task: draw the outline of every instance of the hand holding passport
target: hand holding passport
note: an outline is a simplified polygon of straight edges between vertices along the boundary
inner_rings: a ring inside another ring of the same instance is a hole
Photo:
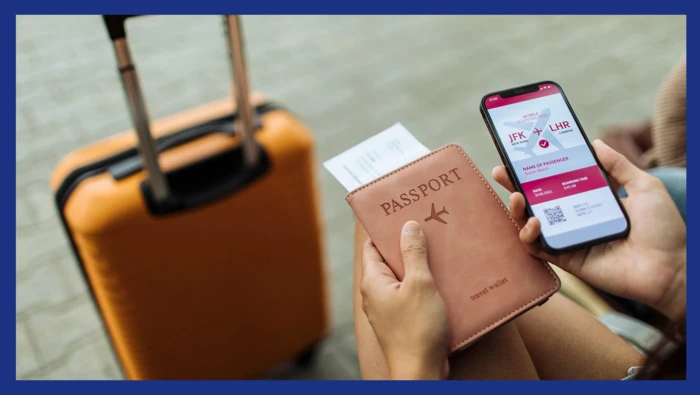
[[[445,304],[435,285],[428,263],[425,236],[417,221],[409,221],[403,227],[400,238],[400,248],[406,273],[402,281],[398,280],[372,242],[368,240],[362,247],[362,260],[360,290],[363,302],[362,307],[371,324],[391,372],[391,377],[398,379],[439,379],[446,378],[448,373],[449,325]]]
[[[400,242],[401,230],[405,223],[412,220],[420,223],[426,238],[429,265],[437,288],[445,303],[449,322],[450,351],[455,352],[467,346],[485,334],[531,308],[544,302],[559,289],[559,280],[547,263],[530,256],[519,242],[517,226],[508,215],[508,211],[461,147],[454,145],[447,145],[350,192],[346,199],[390,268],[400,281],[405,276],[405,266],[401,257]]]

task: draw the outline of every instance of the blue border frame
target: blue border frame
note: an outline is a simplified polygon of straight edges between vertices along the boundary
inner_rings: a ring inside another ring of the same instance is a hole
[[[629,0],[616,1],[590,0],[583,2],[571,3],[559,0],[544,0],[533,2],[506,0],[497,2],[443,1],[420,2],[408,0],[385,0],[381,2],[369,0],[357,0],[350,2],[337,2],[314,0],[281,1],[279,0],[226,2],[221,0],[204,0],[193,2],[179,2],[162,0],[150,1],[127,0],[108,2],[84,0],[49,1],[45,0],[39,0],[9,5],[16,14],[99,14],[217,14],[224,10],[241,14],[529,14],[533,15],[550,14],[687,14],[691,1],[667,0],[662,3],[649,1],[634,2]]]
[[[1,271],[7,272],[0,276],[3,283],[0,287],[1,296],[0,297],[0,321],[8,320],[7,325],[0,326],[1,330],[7,330],[9,335],[2,336],[2,343],[8,342],[0,347],[9,350],[13,349],[10,340],[16,344],[16,326],[13,331],[9,322],[10,313],[12,306],[16,306],[16,284],[10,283],[15,277],[12,272],[16,265],[10,265],[11,261],[16,262],[16,193],[14,197],[8,192],[0,194],[0,206],[2,206],[0,218],[5,218],[0,225],[0,249],[3,263]],[[2,100],[7,100],[6,105],[2,106],[3,113],[7,113],[7,119],[13,119],[15,132],[9,136],[16,148],[16,84],[12,83],[9,76],[16,75],[16,62],[5,62],[0,67],[9,69],[4,72],[6,77],[2,81]],[[5,186],[16,185],[16,151],[11,154],[9,143],[0,147],[0,178]],[[16,18],[14,14],[2,14],[0,21],[0,34],[3,49],[8,53],[16,53]],[[17,371],[11,368],[9,353],[3,353],[8,357],[0,357],[0,370],[4,372]],[[14,241],[9,238],[11,234],[15,235]]]
[[[698,86],[697,79],[693,77],[692,70],[696,57],[695,52],[690,50],[693,44],[699,27],[687,22],[695,19],[688,15],[686,21],[687,30],[686,35],[687,39],[686,46],[688,70],[687,74],[687,89],[688,93],[687,102],[687,124],[691,124],[693,118],[698,118],[697,114],[689,110],[695,105],[694,86]],[[693,169],[699,166],[693,158],[692,153],[700,153],[700,137],[692,133],[687,133],[687,169],[687,195],[688,201],[693,201],[694,197],[698,197],[697,191],[699,186],[695,183],[700,179]],[[686,333],[697,333],[698,309],[694,303],[699,299],[700,293],[691,286],[687,291],[687,324]],[[692,340],[687,343],[688,356],[687,361],[687,377],[697,379],[698,367],[698,344]],[[698,246],[693,243],[698,240],[697,235],[698,233],[694,226],[688,226],[687,231],[687,262],[694,260],[693,256],[698,256]],[[700,214],[694,207],[687,207],[686,222],[694,224],[694,219],[698,218]],[[689,283],[698,274],[691,263],[687,269],[687,277]],[[698,387],[697,381],[693,386]]]
[[[577,4],[585,7],[577,8],[565,2],[548,0],[533,2],[506,0],[494,5],[487,2],[453,2],[368,1],[340,2],[302,1],[286,2],[271,0],[264,2],[232,2],[202,0],[197,2],[145,1],[125,0],[111,4],[97,1],[35,1],[18,3],[4,2],[3,6],[12,10],[11,14],[3,13],[1,27],[3,53],[15,52],[16,14],[153,13],[188,14],[216,13],[223,11],[256,14],[273,12],[277,14],[317,14],[321,13],[386,14],[455,14],[459,13],[486,14],[516,13],[523,14],[561,13],[570,14],[689,14],[690,1],[639,2],[625,1],[616,2],[593,0]],[[419,393],[441,386],[442,391],[517,392],[534,392],[558,390],[573,393],[589,394],[593,391],[616,393],[632,390],[636,393],[655,393],[681,390],[685,392],[698,384],[694,382],[697,371],[697,345],[691,336],[688,346],[688,382],[632,382],[624,383],[578,382],[574,385],[563,382],[555,382],[536,384],[514,382],[443,382],[439,383],[283,382],[187,382],[181,383],[159,382],[126,383],[114,382],[87,383],[17,382],[11,375],[13,354],[6,351],[1,356],[3,376],[7,378],[1,385],[11,391],[5,393],[44,393],[48,389],[60,392],[100,392],[106,394],[121,394],[129,386],[129,390],[138,393],[150,393],[156,389],[180,393],[216,389],[272,393],[302,391],[324,393],[332,391],[336,394],[355,394],[359,391],[380,393],[397,391]],[[12,316],[12,303],[16,297],[12,260],[16,260],[15,242],[8,237],[16,230],[15,200],[10,193],[3,193],[1,209],[5,219],[1,225],[0,250],[4,260],[1,292],[5,295],[0,299],[3,321]],[[1,107],[7,119],[16,119],[11,109],[16,113],[16,85],[11,83],[9,75],[16,75],[16,62],[2,61],[3,88],[0,93],[7,104]],[[16,184],[15,151],[11,144],[1,144],[0,173],[5,185]],[[699,297],[691,285],[688,290],[688,334],[696,333],[696,309],[693,301]],[[690,152],[696,151],[700,138],[693,133],[688,133],[688,169],[698,167]],[[694,242],[697,233],[692,225],[688,230],[688,261],[698,254]],[[688,201],[693,202],[698,177],[692,169],[688,175]],[[3,350],[13,350],[16,340],[14,331],[2,336]],[[697,27],[687,22],[688,50],[692,48]],[[695,116],[692,110],[695,96],[691,93],[688,97],[688,116],[690,124]],[[689,224],[698,215],[691,204],[687,212]],[[689,71],[687,91],[692,92],[696,80]],[[695,56],[692,51],[688,51],[688,65],[692,70]],[[8,321],[2,328],[6,331],[13,331]],[[689,278],[695,276],[691,263],[688,272]],[[9,138],[16,144],[16,133]]]

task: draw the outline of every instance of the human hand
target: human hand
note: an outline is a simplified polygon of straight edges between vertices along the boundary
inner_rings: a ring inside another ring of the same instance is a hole
[[[392,379],[446,379],[448,372],[449,333],[447,313],[444,303],[436,288],[428,263],[425,237],[417,222],[409,221],[403,227],[400,245],[405,272],[403,280],[399,281],[372,242],[368,240],[363,247],[361,284],[362,307],[376,335],[386,359]]]
[[[611,294],[640,301],[658,310],[677,323],[686,314],[686,227],[677,209],[661,181],[636,167],[627,158],[597,139],[592,143],[600,161],[610,177],[618,182],[628,192],[628,197],[621,199],[630,219],[630,233],[626,238],[556,256],[545,253],[538,240],[541,232],[541,224],[536,217],[527,217],[524,195],[516,192],[503,165],[496,167],[492,174],[494,179],[511,192],[510,201],[511,216],[521,228],[520,237],[529,253],[556,265],[594,286]]]

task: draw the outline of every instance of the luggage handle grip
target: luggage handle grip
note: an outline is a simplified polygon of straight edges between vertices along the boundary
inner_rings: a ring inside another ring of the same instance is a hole
[[[147,180],[156,201],[165,201],[171,196],[171,192],[166,177],[158,163],[158,152],[155,141],[150,133],[150,120],[144,99],[128,45],[126,34],[125,23],[127,19],[139,15],[102,15],[115,51],[122,83],[126,94],[133,123],[139,140],[139,148],[147,174]],[[241,124],[242,145],[245,162],[248,166],[254,166],[260,159],[259,149],[253,138],[254,127],[253,114],[248,95],[249,91],[247,78],[240,19],[237,15],[224,15],[224,27],[228,44],[232,74],[234,81],[234,96],[238,105],[239,120]]]
[[[108,31],[108,33],[112,41],[117,39],[126,37],[125,23],[128,18],[133,17],[140,16],[138,15],[103,15],[103,18]]]

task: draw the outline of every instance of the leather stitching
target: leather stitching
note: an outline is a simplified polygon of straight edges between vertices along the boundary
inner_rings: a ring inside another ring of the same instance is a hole
[[[497,201],[516,229],[520,232],[520,228],[515,222],[510,215],[508,210],[500,199],[495,193],[478,169],[460,146],[456,144],[448,144],[439,149],[434,151],[381,177],[347,194],[344,200],[348,201],[351,196],[366,188],[383,180],[429,157],[449,148],[456,148],[468,162],[472,169],[482,181],[496,201]],[[542,294],[530,301],[525,303],[511,312],[498,319],[492,323],[466,338],[466,339],[455,344],[450,347],[451,352],[457,351],[477,337],[491,329],[491,328],[500,324],[505,320],[510,319],[513,315],[518,314],[530,307],[535,303],[541,300],[544,296],[553,294],[559,286],[559,279],[551,268],[548,263],[541,259],[540,261],[552,276],[554,280],[554,286]]]

